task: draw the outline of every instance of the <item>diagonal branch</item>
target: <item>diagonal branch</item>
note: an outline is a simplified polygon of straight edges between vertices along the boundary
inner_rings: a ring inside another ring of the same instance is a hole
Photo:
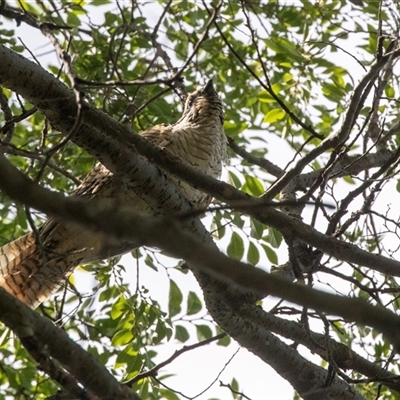
[[[48,214],[80,224],[92,229],[98,229],[113,235],[119,239],[133,241],[137,239],[149,246],[164,249],[177,258],[185,259],[195,270],[200,271],[238,288],[243,292],[251,291],[259,296],[273,295],[306,307],[325,312],[365,325],[371,326],[386,335],[398,352],[400,348],[400,338],[397,333],[400,326],[400,317],[381,306],[372,306],[362,299],[346,298],[312,289],[303,285],[293,283],[255,268],[248,269],[247,264],[231,259],[220,252],[216,248],[199,241],[198,237],[182,230],[181,224],[170,217],[148,217],[127,209],[116,208],[95,200],[88,201],[78,198],[69,198],[39,186],[10,164],[4,157],[0,154],[0,189],[11,198]]]
[[[312,127],[307,125],[296,115],[292,112],[285,102],[281,100],[279,96],[273,91],[272,87],[267,74],[265,77],[268,83],[264,83],[262,79],[258,75],[239,54],[232,45],[228,39],[223,32],[220,26],[219,26],[215,20],[214,24],[219,34],[228,48],[231,53],[237,58],[242,65],[260,85],[264,89],[268,92],[285,112],[300,126],[307,131],[312,135],[316,137],[322,138]],[[204,6],[207,8],[204,0],[202,0]]]
[[[349,135],[354,125],[365,99],[372,87],[372,83],[377,79],[379,73],[389,61],[400,56],[400,48],[395,51],[390,52],[371,65],[370,69],[357,86],[352,95],[346,115],[342,125],[338,132],[330,136],[324,140],[316,147],[298,161],[294,168],[288,171],[273,184],[269,188],[264,195],[264,198],[269,199],[273,198],[297,175],[311,162],[323,153],[342,145]]]
[[[333,339],[327,339],[325,335],[314,332],[307,332],[302,324],[284,319],[278,317],[272,314],[266,312],[259,308],[248,308],[238,311],[239,315],[246,320],[267,330],[303,345],[322,358],[329,361],[328,352],[339,367],[345,370],[351,369],[364,375],[371,379],[382,383],[400,393],[400,378],[395,374],[383,370],[379,363],[372,362],[362,357],[344,344],[338,342]]]
[[[163,248],[175,256],[184,259],[198,270],[214,276],[235,286],[254,291],[258,293],[267,291],[277,295],[278,292],[293,300],[291,293],[296,293],[296,300],[305,303],[311,302],[325,308],[330,304],[338,305],[334,308],[340,315],[351,309],[355,311],[354,307],[343,307],[343,301],[353,303],[357,309],[357,316],[372,317],[372,308],[367,303],[351,299],[344,299],[324,293],[318,293],[319,301],[314,296],[308,297],[314,290],[271,276],[258,269],[248,269],[246,265],[229,258],[210,246],[201,243],[196,236],[184,233],[177,222],[168,218],[151,218],[126,210],[118,210],[95,201],[85,201],[79,198],[66,198],[60,194],[51,192],[39,186],[9,164],[4,157],[0,155],[0,167],[4,174],[0,178],[0,186],[3,191],[17,200],[25,202],[32,207],[39,208],[44,212],[90,227],[100,229],[119,238],[138,237],[146,244]],[[215,319],[222,327],[229,326],[233,322],[236,329],[233,333],[233,337],[264,360],[272,365],[293,384],[297,391],[307,398],[313,399],[325,392],[334,391],[340,400],[348,398],[346,394],[351,393],[353,399],[362,399],[344,382],[336,377],[331,388],[324,389],[320,384],[326,381],[327,373],[323,368],[315,366],[297,353],[295,349],[285,344],[263,328],[254,325],[236,315],[234,299],[232,304],[209,296],[205,296],[208,307],[213,310],[215,306],[209,302],[218,302],[219,312],[213,315]],[[386,314],[376,309],[372,319],[376,323],[376,314],[380,313],[379,327],[389,327],[387,317],[393,318],[392,324],[400,318],[385,310]],[[316,377],[311,388],[308,380],[302,377],[302,370]],[[292,372],[287,371],[282,360],[290,360],[293,364]],[[394,335],[397,340],[400,348],[400,340]],[[350,317],[356,317],[353,312]]]
[[[310,245],[337,259],[365,266],[389,275],[400,276],[400,263],[392,259],[360,249],[356,246],[325,235],[298,219],[292,218],[270,207],[266,207],[263,200],[253,198],[229,185],[200,172],[166,151],[155,146],[139,135],[134,135],[125,127],[104,113],[84,103],[82,125],[80,131],[70,139],[100,160],[105,166],[115,173],[130,176],[132,188],[157,212],[175,215],[177,212],[190,213],[191,207],[181,197],[170,181],[152,164],[137,154],[136,150],[157,165],[192,185],[231,206],[284,233],[287,238],[297,238]],[[75,109],[75,96],[68,88],[40,67],[1,45],[0,57],[3,61],[0,65],[0,83],[24,96],[41,110],[58,130],[65,134],[74,123]],[[200,237],[211,240],[198,218],[187,222],[194,231],[199,232]],[[150,179],[154,184],[150,189],[148,183]]]
[[[85,351],[71,339],[67,335],[63,330],[57,327],[48,319],[39,315],[2,288],[0,288],[0,318],[20,339],[29,352],[33,354],[33,358],[43,357],[43,350],[50,357],[59,361],[88,391],[102,399],[141,400],[138,396],[119,383],[93,356]],[[72,382],[69,380],[64,382],[65,389],[71,388]]]
[[[187,352],[200,347],[211,343],[214,341],[219,340],[225,337],[226,335],[224,332],[210,338],[194,344],[193,345],[185,346],[179,350],[175,351],[173,355],[166,360],[158,364],[149,370],[144,372],[138,373],[134,378],[129,381],[125,382],[125,385],[130,386],[142,379],[149,377],[156,377],[159,370],[169,364],[181,355]]]

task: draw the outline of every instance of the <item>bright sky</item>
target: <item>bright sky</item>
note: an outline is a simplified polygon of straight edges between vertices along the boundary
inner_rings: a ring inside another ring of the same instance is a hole
[[[277,400],[290,400],[293,395],[293,388],[271,368],[245,349],[240,349],[228,366],[224,369],[225,364],[229,361],[240,347],[233,341],[230,346],[226,347],[211,345],[187,353],[177,359],[164,370],[160,371],[160,376],[166,373],[175,375],[164,381],[168,386],[188,396],[196,396],[209,386],[218,376],[220,372],[224,370],[212,388],[196,399],[203,400],[214,398],[223,399],[232,398],[229,389],[220,387],[220,380],[225,384],[230,384],[234,376],[239,382],[241,391],[254,400],[265,398],[266,394]],[[16,30],[18,37],[35,55],[43,65],[49,64],[60,65],[51,45],[48,41],[40,32],[22,23]],[[147,287],[151,298],[158,301],[164,310],[168,310],[168,299],[169,281],[164,269],[157,273],[143,264],[140,268],[140,285]],[[172,355],[174,351],[180,349],[184,346],[197,342],[195,329],[191,323],[184,324],[191,334],[191,340],[183,344],[174,340],[157,347],[158,356],[157,361],[161,362]],[[191,274],[184,275],[169,268],[168,272],[183,290],[186,294],[189,290],[196,291],[200,296],[199,286]],[[75,273],[75,281],[77,286],[82,292],[89,291],[97,283],[91,275],[81,271]],[[128,272],[126,280],[132,283],[132,288],[136,287],[136,267],[135,262],[128,254],[122,261],[126,266]],[[275,137],[271,137],[271,146],[287,146],[286,143]],[[91,13],[92,20],[102,17],[97,8],[95,13]],[[281,156],[271,160],[277,163],[283,161]],[[5,21],[9,27],[14,27],[13,23]],[[25,56],[31,60],[30,56],[26,51]]]
[[[224,366],[238,349],[237,343],[232,343],[228,348],[212,345],[201,348],[185,354],[177,359],[159,374],[167,373],[176,375],[168,378],[165,382],[168,386],[188,396],[194,396],[201,392],[215,380],[220,372],[224,370],[212,388],[197,398],[203,400],[212,398],[225,399],[231,398],[229,390],[218,385],[220,380],[226,384],[230,383],[234,376],[239,382],[241,391],[253,400],[269,398],[279,400],[288,400],[293,398],[293,388],[271,368],[245,349],[241,349],[225,369]],[[48,40],[40,32],[22,23],[16,30],[18,35],[26,46],[31,49],[43,64],[51,63],[59,66]],[[166,270],[161,269],[158,273],[143,264],[140,268],[140,284],[149,289],[150,297],[158,301],[165,311],[167,309],[169,283]],[[280,151],[270,151],[269,156],[270,160],[283,168],[292,157],[293,153],[285,141],[281,140],[274,135],[270,135],[268,139],[270,148]],[[186,275],[169,268],[168,272],[186,294],[189,290],[199,292],[198,284],[190,273]],[[157,347],[159,354],[157,360],[160,362],[172,355],[175,350],[182,348],[183,344],[173,340],[165,345]],[[89,273],[77,272],[75,280],[78,286],[84,293],[97,283]],[[355,71],[353,76],[360,77],[362,73],[360,66],[342,53],[336,56],[335,61]],[[123,260],[128,272],[126,280],[132,283],[134,289],[136,285],[136,268],[134,260],[129,256],[125,256]],[[101,14],[97,8],[91,15],[91,19],[101,19]],[[281,263],[286,261],[286,251],[282,250],[279,254]],[[273,306],[277,300],[270,299],[266,301],[267,309]],[[196,338],[195,331],[191,324],[186,324],[194,339]],[[269,270],[269,263],[266,259],[260,263]],[[306,355],[317,362],[318,358],[311,355]],[[193,344],[196,340],[192,341],[184,344]]]

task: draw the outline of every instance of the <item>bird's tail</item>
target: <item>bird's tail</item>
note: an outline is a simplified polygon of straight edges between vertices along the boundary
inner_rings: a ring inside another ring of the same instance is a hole
[[[7,244],[0,248],[0,286],[28,305],[34,308],[47,299],[61,284],[70,266],[65,263],[52,259],[47,261],[42,255],[34,234],[32,232],[14,241]]]

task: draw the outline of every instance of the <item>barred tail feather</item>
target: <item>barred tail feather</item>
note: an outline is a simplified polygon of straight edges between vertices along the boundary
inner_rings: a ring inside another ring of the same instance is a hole
[[[24,296],[23,289],[25,280],[33,273],[32,269],[34,266],[32,262],[34,257],[38,252],[36,242],[33,233],[30,233],[7,244],[0,248],[0,285],[9,292],[21,300],[24,300],[25,294]]]
[[[30,233],[0,248],[0,286],[28,305],[34,308],[47,299],[50,295],[56,291],[67,274],[68,270],[71,269],[71,261],[52,259],[43,262],[40,252],[33,233]]]

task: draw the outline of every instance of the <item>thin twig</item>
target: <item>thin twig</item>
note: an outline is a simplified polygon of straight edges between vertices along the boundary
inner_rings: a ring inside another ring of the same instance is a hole
[[[217,340],[223,339],[226,335],[225,333],[221,333],[213,337],[194,344],[189,346],[184,346],[182,349],[175,351],[173,355],[166,360],[160,363],[151,369],[145,372],[137,374],[134,378],[126,382],[125,381],[125,385],[130,386],[139,381],[145,378],[149,377],[153,377],[153,378],[157,376],[159,370],[169,364],[181,355],[187,352],[192,350],[209,344]]]
[[[353,93],[344,121],[338,132],[330,136],[321,142],[321,144],[313,149],[297,162],[296,166],[287,172],[272,185],[269,188],[263,196],[267,199],[272,199],[297,175],[312,161],[321,154],[331,149],[342,145],[348,137],[354,125],[362,106],[372,87],[374,82],[382,68],[392,59],[400,56],[400,49],[386,54],[372,65],[369,71],[363,78]]]
[[[231,137],[227,136],[228,144],[231,149],[238,155],[242,157],[245,160],[252,164],[264,169],[273,176],[278,177],[282,176],[284,172],[280,167],[276,165],[264,158],[256,157],[247,152],[244,148],[238,145]]]

